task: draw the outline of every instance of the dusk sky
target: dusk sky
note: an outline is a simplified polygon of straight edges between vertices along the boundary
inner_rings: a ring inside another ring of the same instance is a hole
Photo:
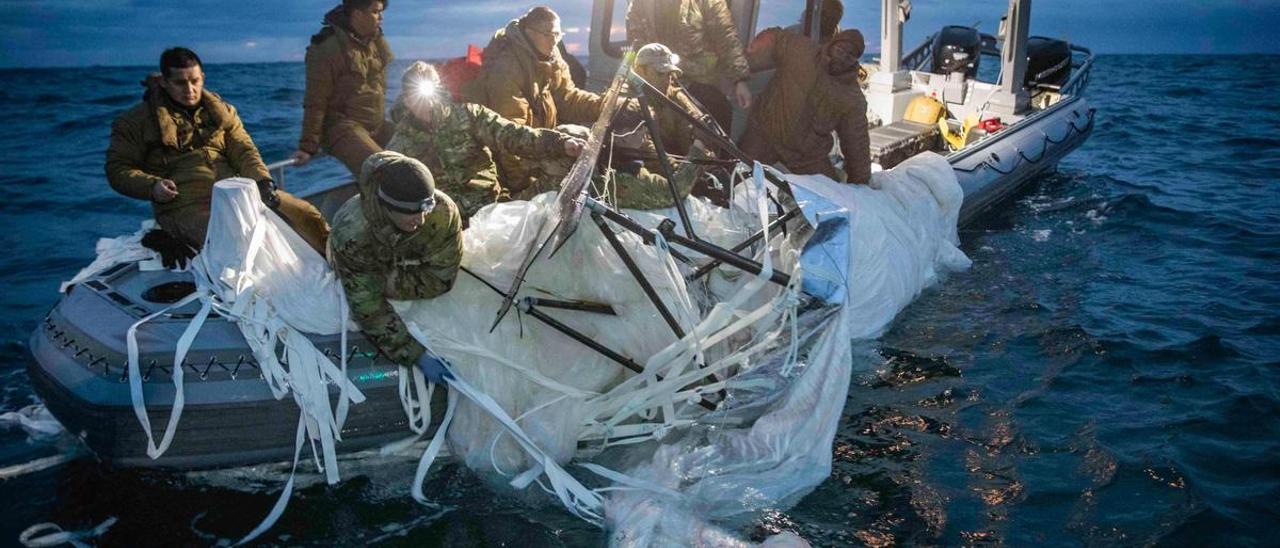
[[[181,45],[192,47],[209,63],[302,60],[309,36],[318,29],[322,14],[338,2],[331,0],[0,0],[0,68],[108,65],[151,65],[166,46]],[[1280,0],[1037,0],[1032,7],[1032,33],[1065,38],[1103,53],[1280,53]],[[391,0],[384,29],[398,58],[435,58],[462,55],[468,43],[484,46],[492,32],[533,5],[509,0],[479,0],[468,2]],[[915,0],[913,16],[906,28],[906,49],[945,24],[977,24],[982,31],[993,32],[1008,0]],[[551,0],[544,2],[562,14],[569,49],[584,56],[592,2],[588,0]],[[847,0],[843,26],[861,29],[867,37],[869,53],[878,51],[878,0]],[[803,0],[764,1],[760,26],[795,22]]]

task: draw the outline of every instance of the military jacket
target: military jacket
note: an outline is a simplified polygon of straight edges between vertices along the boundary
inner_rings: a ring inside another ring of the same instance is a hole
[[[391,223],[376,197],[376,189],[363,175],[360,182],[360,194],[349,199],[336,214],[329,241],[331,261],[345,291],[352,315],[368,339],[394,362],[407,366],[415,365],[425,348],[410,335],[403,321],[389,303],[387,299],[406,300],[429,299],[450,291],[454,282],[462,259],[462,225],[457,206],[447,195],[437,190],[435,207],[428,215],[423,227],[411,234],[402,233]]]
[[[431,170],[437,187],[451,197],[458,206],[463,219],[468,219],[481,208],[507,197],[507,192],[500,184],[493,154],[511,154],[530,159],[541,159],[563,155],[564,142],[568,137],[553,130],[532,128],[511,122],[492,110],[480,105],[465,103],[445,105],[440,122],[424,123],[399,102],[391,115],[396,122],[396,132],[387,148],[419,160]]]
[[[634,0],[628,7],[626,22],[628,42],[635,44],[662,43],[681,57],[680,66],[686,79],[711,85],[719,85],[721,81],[736,82],[750,77],[749,68],[730,12],[725,0]]]
[[[469,102],[481,104],[512,121],[537,128],[551,128],[566,123],[590,125],[600,116],[603,101],[599,95],[577,88],[572,80],[568,66],[556,49],[546,60],[540,57],[518,26],[517,21],[511,21],[506,27],[497,31],[484,51],[484,61],[480,75],[466,86],[465,94]]]
[[[806,37],[774,28],[761,33],[773,33],[772,40],[759,40],[768,47],[749,53],[753,64],[772,64],[776,71],[768,86],[755,102],[748,117],[748,124],[743,140],[744,152],[754,157],[767,158],[775,155],[792,172],[803,174],[821,173],[839,181],[839,175],[830,160],[830,153],[834,147],[833,133],[838,136],[848,182],[865,183],[870,179],[870,158],[866,100],[855,78],[841,79],[830,76],[821,65],[819,47]],[[770,147],[769,152],[753,149],[760,145]]]
[[[129,197],[150,201],[152,188],[157,181],[168,178],[176,183],[179,195],[168,203],[152,203],[156,217],[197,207],[207,209],[210,203],[213,183],[224,178],[240,176],[256,180],[268,178],[269,173],[257,149],[233,107],[211,91],[205,90],[199,103],[194,109],[188,109],[173,102],[159,85],[152,85],[145,94],[144,101],[120,116],[113,122],[105,165],[107,179],[115,190]]]
[[[326,16],[326,26],[313,37],[305,56],[306,76],[302,130],[298,149],[314,154],[323,146],[330,147],[337,137],[330,134],[333,127],[346,123],[358,124],[373,134],[384,123],[387,68],[393,58],[390,46],[381,34],[368,40],[361,39],[345,28],[345,15],[339,7]]]

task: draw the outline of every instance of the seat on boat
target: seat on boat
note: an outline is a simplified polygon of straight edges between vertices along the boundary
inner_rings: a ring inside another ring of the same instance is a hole
[[[902,120],[873,129],[869,131],[871,160],[887,170],[921,152],[935,149],[938,143],[939,129],[936,124],[926,124],[906,120]]]

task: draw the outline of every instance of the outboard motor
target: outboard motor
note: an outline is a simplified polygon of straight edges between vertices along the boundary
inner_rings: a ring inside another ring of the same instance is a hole
[[[1070,46],[1066,41],[1044,37],[1035,36],[1029,38],[1027,44],[1028,61],[1024,86],[1029,89],[1033,89],[1039,86],[1047,86],[1058,87],[1066,83],[1070,75],[1072,58]]]
[[[976,77],[980,57],[982,41],[979,33],[975,28],[953,25],[945,27],[935,35],[932,46],[932,64],[930,72],[944,75],[956,72],[962,73],[969,79]]]

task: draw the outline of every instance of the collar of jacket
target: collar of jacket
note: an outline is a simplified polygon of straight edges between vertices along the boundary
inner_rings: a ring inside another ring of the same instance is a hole
[[[188,110],[173,101],[159,83],[159,74],[150,76],[146,82],[148,88],[145,98],[157,123],[162,145],[174,148],[178,147],[177,127],[173,121],[172,113]],[[227,108],[223,102],[217,94],[205,89],[197,106],[190,110],[190,115],[194,121],[199,113],[203,113],[210,121],[213,128],[222,128],[227,122]]]
[[[346,11],[344,6],[340,5],[327,12],[324,18],[323,24],[338,30],[349,39],[362,47],[367,47],[382,35],[380,31],[372,36],[366,37],[362,37],[351,27],[349,14]]]
[[[517,51],[519,56],[525,58],[538,65],[548,67],[557,64],[559,56],[558,48],[554,48],[550,56],[544,56],[537,52],[529,41],[523,30],[519,26],[519,19],[511,21],[503,28],[496,31],[493,39],[493,43],[505,44]]]

